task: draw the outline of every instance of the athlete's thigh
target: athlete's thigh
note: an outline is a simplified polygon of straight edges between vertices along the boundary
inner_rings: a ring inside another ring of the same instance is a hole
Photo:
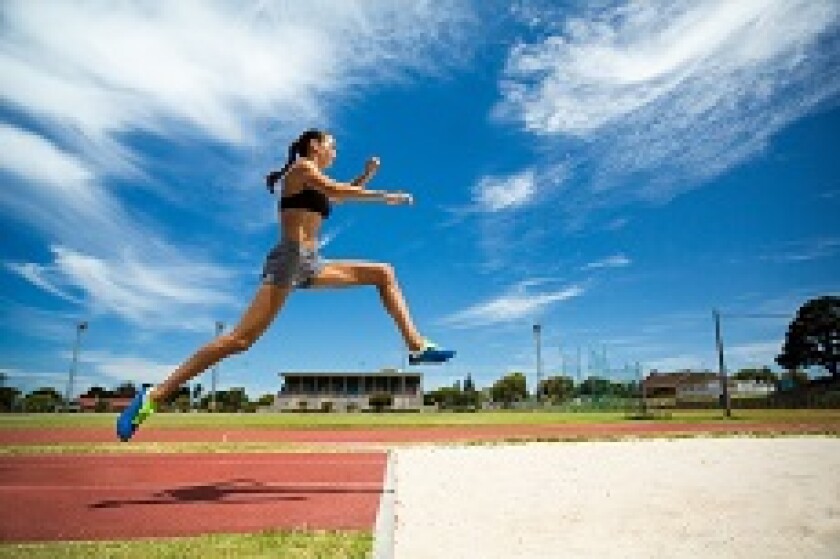
[[[380,282],[386,264],[361,261],[330,261],[324,265],[313,279],[310,287],[316,288],[329,287],[345,287],[361,285],[374,285]]]
[[[279,311],[292,289],[278,286],[268,283],[262,283],[258,289],[249,307],[243,314],[233,332],[243,334],[259,335],[268,327]]]

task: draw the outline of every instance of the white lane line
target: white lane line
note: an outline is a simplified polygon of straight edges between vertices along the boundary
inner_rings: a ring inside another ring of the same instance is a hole
[[[396,453],[389,450],[385,471],[384,484],[374,530],[374,540],[373,559],[394,559],[394,533],[395,517],[394,506],[396,498]]]

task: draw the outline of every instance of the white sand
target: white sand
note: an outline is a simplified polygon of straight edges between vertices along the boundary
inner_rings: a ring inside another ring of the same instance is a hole
[[[840,558],[840,439],[816,437],[763,439],[692,439],[621,442],[562,443],[468,447],[422,447],[395,450],[393,464],[396,488],[393,554],[394,559],[587,558]]]

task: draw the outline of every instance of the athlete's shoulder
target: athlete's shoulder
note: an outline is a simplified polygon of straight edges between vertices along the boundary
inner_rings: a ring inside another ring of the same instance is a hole
[[[306,172],[320,172],[318,167],[314,162],[306,158],[296,159],[291,169],[297,169],[302,170]]]
[[[335,187],[335,181],[327,175],[318,167],[316,163],[306,159],[295,161],[296,169],[295,177],[308,187],[320,190],[328,190]]]

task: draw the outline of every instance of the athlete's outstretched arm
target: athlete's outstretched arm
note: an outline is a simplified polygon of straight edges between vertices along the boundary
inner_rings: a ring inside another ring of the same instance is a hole
[[[334,201],[356,200],[361,201],[378,201],[393,204],[414,203],[410,195],[400,192],[391,192],[365,189],[361,186],[336,181],[326,175],[313,163],[304,160],[301,165],[305,183],[311,185],[320,190]]]

